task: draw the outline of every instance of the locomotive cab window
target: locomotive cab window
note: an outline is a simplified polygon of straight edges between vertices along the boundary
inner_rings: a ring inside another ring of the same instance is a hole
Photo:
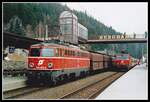
[[[42,50],[42,57],[53,57],[54,55],[54,49],[50,48],[45,48],[43,49]]]
[[[128,55],[121,55],[116,57],[117,59],[126,60],[128,59]]]
[[[36,56],[34,57],[39,56],[40,56],[40,48],[31,48],[30,52],[30,56]]]

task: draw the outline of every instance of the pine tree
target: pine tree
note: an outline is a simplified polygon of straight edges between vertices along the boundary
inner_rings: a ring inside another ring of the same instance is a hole
[[[18,34],[18,35],[25,36],[25,31],[23,26],[22,23],[21,19],[17,16],[13,16],[10,20],[7,26],[7,27],[6,31]]]

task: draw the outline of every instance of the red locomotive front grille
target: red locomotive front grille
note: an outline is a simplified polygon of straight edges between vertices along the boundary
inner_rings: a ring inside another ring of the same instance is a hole
[[[30,57],[28,59],[29,64],[29,68],[32,70],[56,70],[69,69],[84,68],[89,68],[90,64],[90,60],[87,58],[88,59],[84,58],[85,59],[79,58],[67,58],[63,57],[65,58],[61,57],[63,58],[59,57],[46,57],[48,58],[44,57],[45,58],[41,57],[36,58]],[[34,63],[34,67],[30,67],[30,63],[31,64]]]
[[[116,60],[112,62],[115,64],[118,65],[128,65],[129,64],[129,60]]]
[[[28,67],[33,70],[41,70],[39,69],[43,70],[47,70],[48,68],[48,64],[51,63],[50,59],[48,58],[31,58],[33,57],[30,58],[29,56],[28,61]],[[32,66],[33,64],[33,68]],[[31,66],[30,67],[30,65],[31,65]]]

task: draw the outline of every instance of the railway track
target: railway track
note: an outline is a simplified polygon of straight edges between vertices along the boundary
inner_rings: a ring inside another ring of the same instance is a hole
[[[109,85],[117,79],[122,75],[125,73],[115,73],[113,74],[112,74],[109,76],[97,81],[96,82],[89,85],[85,87],[80,88],[76,90],[61,97],[58,99],[92,99],[94,98],[101,92]]]
[[[32,87],[26,86],[28,87],[25,87],[13,90],[3,92],[3,95],[4,99],[10,99],[19,97],[24,95],[29,94],[42,90],[46,88],[47,87]]]
[[[24,69],[19,68],[22,70],[17,70],[13,69],[9,70],[11,69],[8,70],[4,69],[3,72],[4,77],[10,76],[14,77],[19,76],[26,76],[27,72],[27,71],[24,67]]]
[[[90,76],[86,78],[77,80],[75,81],[60,85],[59,85],[52,87],[48,86],[36,87],[27,87],[29,86],[22,88],[5,92],[3,92],[3,98],[6,99],[21,99],[19,98],[26,99],[38,99],[36,98],[45,99],[70,99],[68,98],[75,99],[73,98],[78,99],[82,98],[87,99],[91,98],[98,93],[99,87],[97,87],[96,88],[95,85],[100,86],[97,84],[101,84],[101,86],[100,87],[106,87],[107,86],[123,74],[124,74],[123,72],[117,73],[119,72],[107,72],[93,76]],[[102,84],[102,83],[106,82],[104,83],[111,81],[110,83],[106,85],[107,84]],[[90,86],[93,87],[91,86],[95,87],[95,88],[88,89]],[[89,95],[85,95],[83,98],[83,96],[86,92],[86,94],[88,93]],[[80,89],[76,90],[77,85]],[[111,80],[107,78],[111,78],[112,76],[112,80]],[[82,91],[85,90],[89,90],[85,92]],[[76,97],[73,96],[73,94],[75,95],[76,93]],[[101,90],[105,88],[103,88],[99,90],[103,91]],[[116,77],[116,78],[113,77],[117,76]],[[91,82],[92,80],[94,82]],[[93,93],[93,95],[90,94]],[[92,90],[94,91],[89,91]],[[80,92],[81,94],[78,93]],[[90,82],[88,82],[89,80]],[[84,81],[85,80],[87,81]],[[84,84],[85,83],[87,84]],[[73,87],[70,87],[71,86]]]

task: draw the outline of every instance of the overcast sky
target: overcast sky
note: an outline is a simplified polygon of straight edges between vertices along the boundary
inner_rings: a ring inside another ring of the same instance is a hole
[[[111,2],[107,3],[103,2],[98,2],[90,3],[92,2],[83,3],[85,2],[77,3],[71,3],[67,2],[62,4],[67,4],[67,5],[69,8],[74,9],[78,11],[85,11],[86,9],[87,14],[91,15],[92,16],[101,22],[108,26],[112,26],[115,30],[121,32],[121,33],[125,32],[128,34],[133,34],[133,32],[140,34],[142,34],[146,31],[148,31],[148,4],[145,2],[140,2],[134,3],[136,2],[130,3],[132,2],[126,3],[128,2],[123,3],[119,3]]]

